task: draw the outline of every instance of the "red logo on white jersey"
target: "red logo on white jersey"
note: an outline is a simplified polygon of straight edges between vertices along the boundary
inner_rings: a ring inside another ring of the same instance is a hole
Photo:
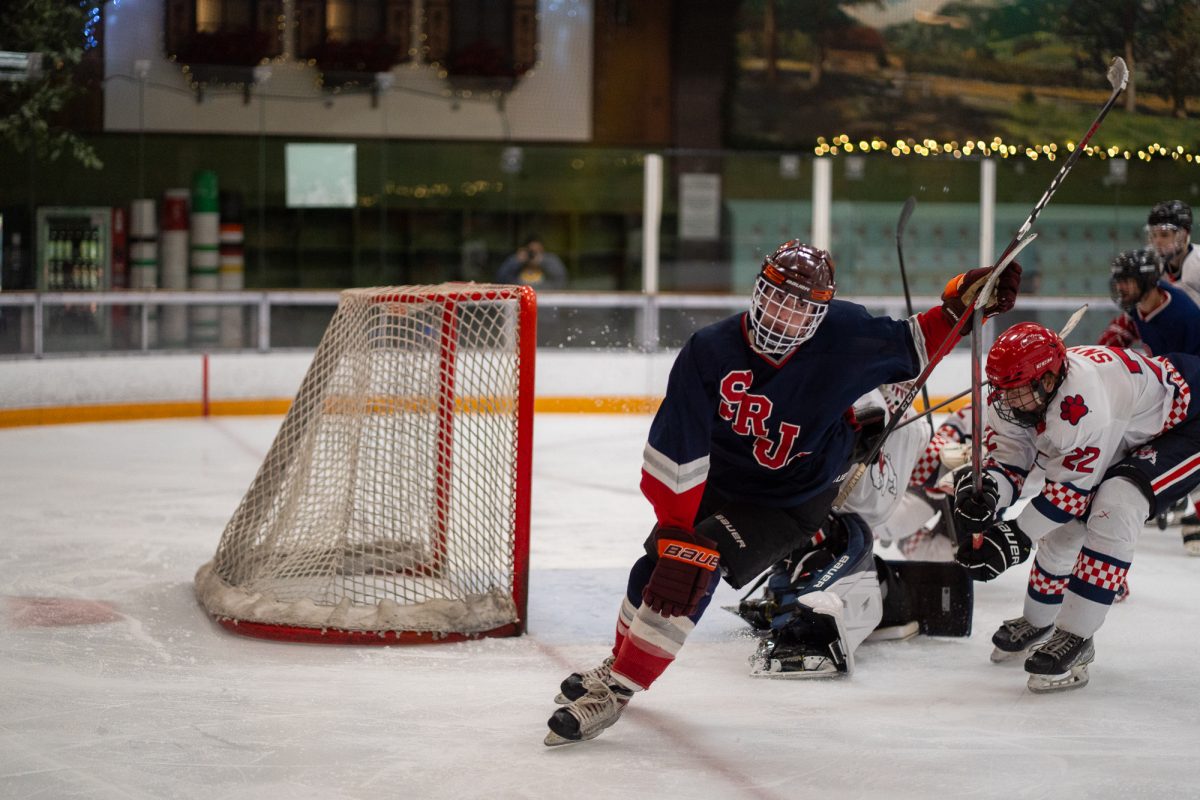
[[[1060,415],[1061,419],[1068,421],[1074,426],[1087,414],[1089,410],[1080,394],[1065,397],[1062,402],[1060,408]]]

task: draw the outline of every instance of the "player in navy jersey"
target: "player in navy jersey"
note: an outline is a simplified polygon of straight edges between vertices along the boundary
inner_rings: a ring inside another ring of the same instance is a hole
[[[679,353],[669,377],[665,398],[653,421],[644,453],[641,487],[658,517],[641,557],[634,563],[619,612],[612,656],[598,667],[567,677],[558,700],[566,704],[550,718],[547,746],[591,739],[616,721],[633,692],[646,689],[669,666],[705,609],[720,577],[737,589],[811,540],[826,518],[848,466],[856,431],[851,407],[860,396],[881,385],[915,379],[986,281],[989,268],[974,269],[949,281],[939,305],[903,321],[870,315],[862,306],[835,299],[834,262],[826,251],[792,240],[767,257],[756,281],[749,310],[696,331]],[[1003,272],[994,295],[981,303],[987,317],[1012,308],[1020,282],[1020,267],[1014,263]]]
[[[1114,298],[1125,312],[1112,321],[1099,340],[1102,345],[1128,347],[1143,346],[1151,355],[1178,352],[1200,355],[1200,309],[1181,283],[1172,283],[1161,276],[1163,260],[1156,250],[1144,249],[1120,253],[1112,263],[1112,289]],[[1181,534],[1185,550],[1189,555],[1200,556],[1200,522],[1194,513],[1184,519]],[[1189,501],[1193,508],[1200,510],[1200,492],[1195,492]],[[1160,523],[1165,525],[1168,519],[1167,509],[1160,509]],[[1186,499],[1179,501],[1185,506],[1190,503]]]
[[[1161,260],[1153,250],[1143,249],[1122,252],[1112,262],[1111,290],[1115,301],[1124,313],[1113,320],[1100,338],[1099,345],[1133,347],[1141,343],[1152,356],[1176,351],[1200,355],[1200,308],[1186,292],[1161,277]]]
[[[1029,557],[1034,541],[1038,543],[1021,616],[1004,622],[993,638],[993,661],[1009,660],[1033,648],[1024,664],[1031,691],[1050,692],[1084,686],[1094,654],[1093,639],[1126,578],[1143,523],[1200,484],[1200,405],[1191,398],[1193,387],[1200,388],[1200,357],[1176,352],[1155,357],[1122,348],[1098,346],[1065,347],[1057,333],[1029,321],[1013,326],[997,338],[987,357],[986,371],[990,385],[983,491],[976,495],[969,471],[958,480],[955,514],[957,530],[965,533],[956,556],[976,580],[988,581]],[[1045,486],[1014,519],[1000,522],[1000,511],[1013,504],[1035,462],[1045,470]]]

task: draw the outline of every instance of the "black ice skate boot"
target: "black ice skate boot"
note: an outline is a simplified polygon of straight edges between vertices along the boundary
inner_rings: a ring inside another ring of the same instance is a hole
[[[615,683],[608,684],[586,677],[582,682],[586,694],[556,710],[547,723],[550,729],[544,740],[544,744],[551,747],[593,739],[619,719],[633,692]]]
[[[1035,647],[1025,662],[1025,670],[1029,675],[1027,686],[1033,693],[1048,693],[1083,687],[1089,682],[1088,666],[1094,659],[1095,652],[1092,638],[1084,638],[1056,628],[1047,641]]]
[[[614,660],[614,656],[609,656],[598,666],[583,672],[572,673],[560,683],[560,692],[555,699],[556,704],[564,705],[574,701],[586,694],[583,682],[587,679],[597,680],[603,683],[609,683],[611,678],[611,668]]]
[[[1048,637],[1053,626],[1035,627],[1023,616],[1004,621],[993,636],[992,643],[996,646],[991,655],[991,662],[998,663],[1008,661],[1025,654],[1030,647]]]

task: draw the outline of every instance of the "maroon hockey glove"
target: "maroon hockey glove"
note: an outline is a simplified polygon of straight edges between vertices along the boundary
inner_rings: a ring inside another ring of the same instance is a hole
[[[1020,529],[1015,521],[995,523],[980,536],[981,544],[977,549],[968,541],[959,545],[955,558],[957,562],[965,567],[973,580],[984,582],[992,580],[1008,568],[1023,562],[1029,557],[1032,547],[1032,543],[1028,536]]]
[[[716,543],[700,534],[669,528],[660,528],[655,531],[658,559],[648,582],[643,591],[643,601],[653,610],[665,616],[688,616],[694,613],[707,590],[719,562]]]
[[[941,296],[943,313],[951,323],[955,323],[966,310],[976,295],[985,285],[991,267],[982,267],[957,275],[948,282]],[[983,308],[985,319],[1008,311],[1013,308],[1019,290],[1022,267],[1014,260],[1002,272],[996,285],[992,302]],[[972,323],[969,319],[962,329],[964,334],[970,331]]]

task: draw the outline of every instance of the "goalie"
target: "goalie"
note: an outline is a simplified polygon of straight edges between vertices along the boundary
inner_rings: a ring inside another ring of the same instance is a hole
[[[925,427],[912,424],[897,428],[881,449],[879,457],[810,543],[768,572],[762,597],[741,602],[736,611],[764,636],[751,661],[751,676],[791,678],[826,677],[853,673],[857,648],[864,640],[907,639],[919,631],[935,635],[965,636],[970,634],[973,599],[971,582],[962,567],[952,562],[954,532],[944,530],[952,518],[949,500],[939,502],[945,511],[939,516],[924,491],[963,460],[963,447],[950,447],[965,431],[957,421],[944,425],[927,441]],[[855,461],[873,449],[876,439],[908,388],[902,385],[884,387],[865,396],[854,406],[859,435]],[[926,549],[939,557],[931,561],[888,562],[874,554],[872,529],[884,527],[897,534],[900,545],[917,538],[913,549]]]

